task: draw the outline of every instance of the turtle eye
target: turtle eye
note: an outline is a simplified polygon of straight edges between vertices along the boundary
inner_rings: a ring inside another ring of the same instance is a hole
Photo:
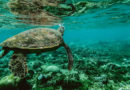
[[[61,27],[64,27],[64,23],[62,23],[58,25]]]

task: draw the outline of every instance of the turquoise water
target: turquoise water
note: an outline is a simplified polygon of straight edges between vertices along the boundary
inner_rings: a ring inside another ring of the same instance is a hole
[[[67,57],[63,49],[64,48],[61,48],[56,51],[49,52],[45,54],[43,54],[37,57],[36,55],[32,55],[28,56],[28,61],[27,59],[28,66],[36,75],[35,74],[33,78],[30,79],[35,82],[37,76],[40,78],[41,73],[40,72],[39,67],[43,65],[43,64],[47,66],[52,65],[59,66],[61,70],[62,69],[63,69],[62,74],[60,71],[60,76],[61,78],[63,73],[63,78],[68,81],[68,85],[62,81],[63,85],[55,84],[56,80],[58,81],[59,80],[64,81],[62,80],[54,77],[48,80],[52,81],[50,85],[51,86],[49,86],[45,84],[43,79],[39,79],[38,84],[41,85],[41,89],[37,86],[38,89],[33,89],[36,90],[43,90],[44,87],[45,89],[46,90],[55,90],[57,87],[57,90],[91,90],[96,90],[96,88],[103,90],[122,90],[121,88],[125,88],[123,90],[129,90],[130,88],[130,52],[130,0],[121,0],[123,1],[118,3],[116,2],[112,4],[112,5],[101,8],[96,8],[88,10],[81,14],[72,16],[66,16],[62,18],[62,22],[60,23],[64,23],[65,31],[64,35],[63,37],[65,41],[70,47],[72,51],[74,58],[74,69],[72,73],[68,74],[69,79],[69,80],[66,78],[67,74],[65,74],[64,70],[68,70],[66,68],[67,61],[66,57]],[[7,5],[8,0],[0,0],[0,42],[2,42],[8,38],[13,36],[21,32],[25,31],[29,29],[40,27],[45,27],[57,29],[60,26],[56,25],[49,26],[39,25],[27,24],[22,22],[22,20],[17,20],[16,18],[17,16],[11,13],[8,8]],[[5,76],[6,75],[10,74],[8,67],[9,58],[10,54],[4,57],[0,62],[1,67],[0,68],[0,76],[1,78]],[[103,77],[107,77],[109,83],[105,85],[103,79],[107,79]],[[82,77],[85,81],[79,80],[75,75],[79,75],[79,77],[83,76]],[[110,1],[108,0],[85,0],[88,1]],[[46,73],[46,78],[48,74],[48,73],[43,71],[41,71],[44,76]],[[101,66],[98,66],[98,59],[101,64]],[[74,89],[76,83],[78,89]],[[84,81],[87,85],[79,85],[84,83]],[[33,83],[31,83],[32,87],[36,85]],[[81,0],[75,0],[75,3],[79,1]],[[102,68],[106,68],[106,72],[104,69],[104,72]],[[73,77],[75,80],[70,81]],[[40,58],[44,57],[44,60],[40,59]],[[3,62],[6,61],[5,65],[4,66]],[[103,85],[99,85],[97,84],[101,84],[102,81]],[[58,77],[56,73],[56,75],[54,74],[57,78]],[[106,73],[107,70],[110,73]],[[119,75],[121,77],[119,77],[115,75]],[[62,67],[62,64],[66,64],[64,65]],[[76,81],[78,80],[81,81],[81,82]],[[66,88],[68,87],[72,89],[70,89]],[[42,75],[41,78],[43,78]],[[113,69],[114,71],[111,70]],[[123,70],[125,71],[120,71]],[[94,79],[97,78],[96,80]],[[93,85],[91,84],[94,83]],[[105,89],[100,89],[103,88]]]
[[[130,29],[130,11],[129,2],[125,3],[123,3],[115,4],[111,6],[104,8],[92,9],[80,15],[76,16],[72,16],[64,17],[62,23],[64,23],[65,29],[64,39],[69,43],[71,42],[75,42],[76,40],[76,43],[81,42],[93,41],[100,40],[122,40],[129,39],[130,37]],[[26,30],[32,28],[37,27],[39,26],[29,25],[31,24],[17,23],[18,22],[22,21],[20,20],[16,20],[15,16],[9,12],[10,11],[6,9],[6,1],[8,0],[3,0],[2,2],[1,0],[1,5],[0,12],[1,10],[0,21],[1,25],[0,32],[0,36],[2,36],[2,39],[1,37],[0,42],[18,33]],[[57,25],[56,27],[58,27]]]

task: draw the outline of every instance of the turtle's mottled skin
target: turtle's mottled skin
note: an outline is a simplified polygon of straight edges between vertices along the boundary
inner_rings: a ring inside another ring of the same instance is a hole
[[[28,70],[26,62],[26,57],[21,53],[14,53],[12,56],[12,57],[9,63],[9,67],[11,71],[12,71],[15,76],[23,77],[26,76],[27,72],[28,74]]]
[[[62,26],[60,26],[58,30],[55,30],[47,28],[38,28],[25,31],[14,36],[6,40],[0,44],[0,45],[4,51],[4,53],[0,56],[2,57],[7,54],[10,50],[13,50],[14,52],[14,54],[11,61],[15,60],[16,61],[18,62],[19,61],[21,62],[21,60],[20,56],[24,57],[25,56],[26,58],[26,54],[33,53],[35,53],[40,54],[40,53],[52,50],[54,50],[60,47],[61,46],[62,46],[66,49],[68,56],[69,63],[68,67],[69,71],[72,67],[73,63],[73,59],[72,54],[70,49],[64,42],[63,38],[62,38],[64,31],[64,27]],[[9,62],[11,63],[10,68],[12,72],[16,75],[21,77],[22,76],[27,72],[25,68],[26,67],[20,67],[24,69],[21,69],[24,74],[23,75],[19,75],[21,74],[21,71],[18,71],[18,67],[15,71],[14,69],[16,68],[15,65],[13,66],[12,67],[13,63],[14,62]],[[27,61],[25,60],[23,60],[23,62]],[[22,62],[21,64],[24,64]],[[24,65],[21,65],[22,66]]]

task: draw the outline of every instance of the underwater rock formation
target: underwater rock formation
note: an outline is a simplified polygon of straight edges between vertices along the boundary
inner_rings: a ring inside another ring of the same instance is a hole
[[[46,72],[59,72],[60,70],[60,68],[54,65],[50,65],[52,66],[48,66],[45,68],[44,66],[43,70]]]

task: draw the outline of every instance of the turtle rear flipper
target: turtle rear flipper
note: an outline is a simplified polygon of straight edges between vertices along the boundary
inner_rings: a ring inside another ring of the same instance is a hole
[[[1,50],[0,53],[0,58],[4,57],[8,52],[8,50]]]
[[[72,53],[68,45],[64,43],[63,46],[66,50],[68,57],[68,69],[71,70],[73,66],[73,58]]]
[[[14,53],[11,60],[10,59],[9,68],[11,70],[14,75],[22,78],[25,77],[28,72],[26,62],[26,57],[22,54],[20,53],[16,54],[18,53]]]

